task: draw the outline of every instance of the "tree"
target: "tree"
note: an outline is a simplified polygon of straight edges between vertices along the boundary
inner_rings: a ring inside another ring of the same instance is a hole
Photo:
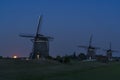
[[[4,56],[0,56],[0,59],[4,58],[2,57]]]
[[[56,60],[62,63],[63,61],[63,60],[61,56],[57,56],[56,59]]]
[[[65,56],[63,62],[66,63],[70,63],[70,58],[67,56]]]
[[[82,60],[83,60],[87,59],[86,55],[84,53],[80,53],[79,55],[79,59]]]

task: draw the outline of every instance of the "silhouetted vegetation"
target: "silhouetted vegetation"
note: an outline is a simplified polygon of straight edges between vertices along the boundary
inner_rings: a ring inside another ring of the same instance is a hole
[[[0,59],[3,59],[3,56],[0,56]]]
[[[48,56],[47,59],[53,59],[53,57],[52,56]]]
[[[55,60],[59,61],[61,64],[63,61],[63,60],[61,56],[57,56]]]
[[[66,63],[70,63],[70,57],[69,56],[65,56],[63,59],[63,62]]]
[[[71,56],[70,58],[70,56],[66,56],[60,57],[62,56],[57,56],[55,60],[59,61],[61,63],[70,63]]]
[[[102,55],[97,55],[96,58],[96,60],[100,62],[107,63],[109,61],[107,57]]]
[[[80,60],[82,60],[80,61],[87,59],[87,56],[83,53],[81,53],[78,55],[79,59]]]

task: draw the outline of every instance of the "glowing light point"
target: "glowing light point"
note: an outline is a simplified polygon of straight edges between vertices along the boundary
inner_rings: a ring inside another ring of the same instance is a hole
[[[13,56],[14,59],[19,58],[17,56]]]
[[[40,55],[37,55],[37,59],[41,58],[40,57]]]

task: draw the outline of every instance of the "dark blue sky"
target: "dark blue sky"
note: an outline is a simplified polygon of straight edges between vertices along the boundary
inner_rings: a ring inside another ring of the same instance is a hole
[[[120,1],[118,0],[0,0],[0,40],[0,55],[7,56],[11,56],[15,54],[19,55],[20,56],[28,56],[31,51],[32,47],[32,42],[28,39],[19,37],[18,35],[22,33],[30,34],[34,34],[35,33],[38,21],[38,16],[42,14],[43,14],[43,19],[42,28],[41,32],[46,35],[51,36],[52,36],[56,39],[50,43],[50,55],[54,56],[59,55],[71,54],[75,51],[78,53],[82,52],[86,52],[82,49],[80,49],[75,46],[80,45],[88,45],[90,35],[93,34],[93,41],[95,42],[91,43],[95,46],[103,48],[108,48],[109,42],[112,42],[112,48],[120,51],[120,22]],[[96,54],[105,54],[105,52],[99,50]],[[120,55],[120,54],[114,52],[114,56],[118,55],[119,57]]]

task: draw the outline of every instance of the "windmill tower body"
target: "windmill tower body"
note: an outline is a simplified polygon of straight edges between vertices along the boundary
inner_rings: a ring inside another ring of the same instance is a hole
[[[106,55],[109,61],[110,60],[112,59],[112,50],[108,50],[106,51]]]
[[[30,53],[30,58],[35,59],[43,58],[47,58],[49,55],[49,42],[48,38],[44,37],[37,37],[34,42],[33,45],[33,50],[31,54]]]
[[[94,48],[90,47],[88,47],[87,54],[87,58],[90,59],[95,59],[95,57],[96,53]]]

